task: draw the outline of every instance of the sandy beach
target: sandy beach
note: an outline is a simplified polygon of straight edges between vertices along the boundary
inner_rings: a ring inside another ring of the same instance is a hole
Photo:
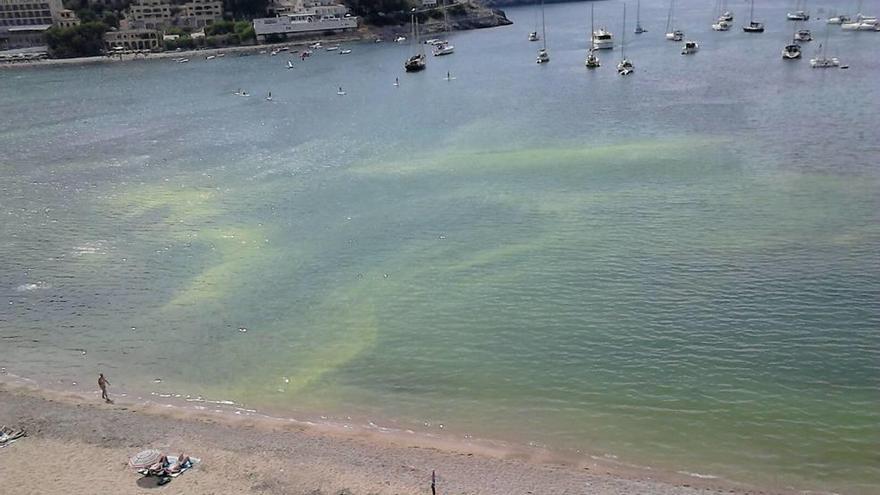
[[[423,446],[423,442],[376,438],[361,434],[344,434],[301,425],[285,425],[206,414],[196,416],[165,405],[105,404],[85,396],[0,383],[0,424],[27,429],[29,435],[0,450],[0,476],[5,494],[105,493],[130,494],[156,489],[170,493],[351,494],[407,494],[430,493],[431,471],[436,469],[438,493],[473,494],[627,494],[684,495],[700,493],[769,493],[697,480],[653,477],[647,472],[629,473],[594,464],[573,466],[468,448]],[[201,459],[200,465],[164,486],[155,486],[156,478],[142,478],[127,467],[126,460],[131,454],[146,448],[156,448],[172,454],[183,452]]]

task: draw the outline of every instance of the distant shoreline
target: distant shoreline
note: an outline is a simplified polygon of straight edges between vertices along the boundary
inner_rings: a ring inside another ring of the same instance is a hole
[[[194,59],[207,57],[211,55],[228,54],[248,55],[288,46],[292,47],[307,46],[316,42],[350,43],[367,41],[369,37],[361,34],[349,35],[343,36],[290,40],[278,43],[250,45],[243,45],[193,50],[167,51],[152,53],[145,55],[128,53],[120,56],[108,56],[84,57],[60,59],[46,59],[33,61],[0,63],[0,69],[6,68],[10,69],[17,68],[50,67],[76,65],[110,64],[114,63],[161,59],[186,58]]]
[[[438,471],[440,493],[473,493],[483,495],[582,493],[594,495],[621,495],[635,493],[654,495],[694,495],[710,493],[761,494],[792,492],[757,490],[726,482],[644,470],[628,470],[593,461],[573,465],[562,463],[539,449],[528,455],[464,443],[377,431],[367,432],[273,418],[235,415],[208,410],[191,410],[160,403],[138,403],[122,398],[112,405],[103,404],[98,397],[45,389],[8,376],[0,380],[0,424],[27,429],[30,435],[0,452],[0,477],[6,485],[48,494],[73,492],[138,493],[137,475],[125,467],[126,457],[143,448],[179,450],[203,459],[204,466],[174,481],[176,488],[202,493],[218,487],[226,492],[362,494],[427,493],[432,469]],[[43,485],[45,478],[33,469],[34,454],[40,457],[39,465],[50,469],[55,485]],[[96,476],[85,476],[76,466],[83,459],[103,459],[101,464],[88,461]],[[70,458],[71,450],[83,455]]]

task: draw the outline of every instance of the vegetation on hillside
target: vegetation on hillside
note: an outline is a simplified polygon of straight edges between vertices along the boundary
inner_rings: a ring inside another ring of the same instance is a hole
[[[85,22],[79,25],[67,28],[53,27],[46,31],[46,38],[50,55],[55,58],[61,58],[84,57],[101,55],[104,49],[103,35],[108,29],[107,25],[102,22]]]

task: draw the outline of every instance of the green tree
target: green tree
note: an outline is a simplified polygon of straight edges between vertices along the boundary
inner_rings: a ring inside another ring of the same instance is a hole
[[[45,32],[50,54],[56,58],[65,58],[95,56],[100,55],[104,50],[103,34],[108,30],[107,25],[101,22],[88,22],[68,28],[52,27]]]

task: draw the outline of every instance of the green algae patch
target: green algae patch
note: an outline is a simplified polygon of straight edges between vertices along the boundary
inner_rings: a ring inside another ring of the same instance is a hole
[[[272,266],[286,255],[280,249],[271,245],[263,228],[229,227],[225,228],[199,230],[192,235],[193,243],[199,244],[216,262],[194,277],[187,286],[179,290],[166,307],[190,306],[211,301],[217,302],[237,291],[246,289],[253,281],[256,275],[270,271]]]
[[[257,325],[224,340],[213,349],[212,360],[215,364],[213,382],[222,377],[224,384],[208,387],[208,394],[229,394],[237,400],[255,400],[289,406],[292,398],[322,392],[315,388],[319,383],[323,387],[331,386],[332,374],[345,366],[374,346],[380,329],[374,298],[379,297],[373,284],[365,281],[360,282],[332,291],[314,306],[292,308],[287,317]]]
[[[724,142],[717,139],[692,137],[686,138],[611,144],[588,147],[565,147],[564,143],[557,147],[520,149],[516,150],[451,152],[445,151],[433,155],[412,159],[369,164],[353,168],[354,173],[368,175],[411,175],[425,173],[478,174],[507,170],[523,172],[588,166],[595,171],[635,164],[642,167],[646,162],[661,162],[666,164],[684,161],[690,154]]]

